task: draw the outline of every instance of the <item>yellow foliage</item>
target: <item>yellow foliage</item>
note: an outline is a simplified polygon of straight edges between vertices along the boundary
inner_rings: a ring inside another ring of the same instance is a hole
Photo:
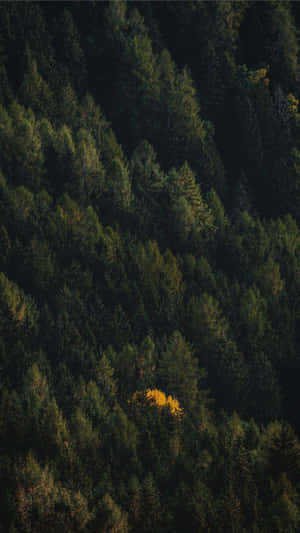
[[[299,100],[291,93],[290,93],[287,98],[288,100],[288,106],[290,111],[294,113],[297,113],[298,111]]]
[[[262,68],[254,71],[250,71],[249,74],[249,80],[253,83],[257,83],[261,81],[263,81],[266,86],[268,86],[270,82],[269,78],[266,77],[267,73],[267,68]]]
[[[167,397],[165,393],[157,389],[146,389],[145,394],[146,400],[150,402],[160,408],[167,407],[174,416],[179,417],[183,414],[183,408],[180,408],[178,400],[170,395]],[[135,393],[132,399],[136,400],[142,393]]]

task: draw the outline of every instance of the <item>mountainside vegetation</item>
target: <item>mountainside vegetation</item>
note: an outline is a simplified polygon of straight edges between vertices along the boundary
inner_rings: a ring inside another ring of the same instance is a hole
[[[300,531],[300,311],[300,132],[299,7],[296,2],[269,0],[92,1],[0,2],[0,436],[0,533],[296,533]]]

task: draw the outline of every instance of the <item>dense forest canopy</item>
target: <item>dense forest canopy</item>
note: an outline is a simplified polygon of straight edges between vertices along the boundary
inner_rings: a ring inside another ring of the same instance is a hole
[[[300,93],[299,46],[300,10],[297,2],[275,0],[91,1],[0,2],[0,434],[0,532],[11,533],[259,533],[295,533],[300,531],[300,421],[299,417],[300,339],[300,234]]]

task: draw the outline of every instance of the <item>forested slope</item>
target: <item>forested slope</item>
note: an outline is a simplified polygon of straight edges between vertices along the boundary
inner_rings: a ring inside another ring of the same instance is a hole
[[[204,1],[120,2],[0,2],[0,436],[0,531],[7,533],[168,533],[198,532],[291,533],[300,531],[299,314],[299,261],[300,141],[298,33],[300,20],[297,3],[271,1]]]

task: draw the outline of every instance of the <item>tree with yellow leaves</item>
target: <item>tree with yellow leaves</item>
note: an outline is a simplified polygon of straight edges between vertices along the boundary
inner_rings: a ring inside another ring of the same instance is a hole
[[[267,76],[267,74],[268,68],[259,68],[261,69],[253,70],[249,71],[249,80],[253,83],[255,84],[261,82],[261,81],[267,86],[269,85],[270,81],[270,80]]]
[[[160,408],[167,407],[173,415],[177,417],[181,417],[184,409],[180,408],[178,400],[170,395],[168,396],[162,391],[158,389],[147,389],[144,393],[136,392],[133,397],[135,401],[142,398],[144,394],[144,396],[147,401],[152,404]]]

